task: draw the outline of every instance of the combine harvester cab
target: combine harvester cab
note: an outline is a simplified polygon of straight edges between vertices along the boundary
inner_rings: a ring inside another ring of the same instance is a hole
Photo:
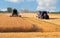
[[[38,18],[45,19],[49,19],[49,15],[47,13],[49,12],[45,11],[39,11],[38,14]]]
[[[21,15],[19,15],[17,9],[13,9],[13,12],[11,17],[19,17],[17,16],[21,17]]]

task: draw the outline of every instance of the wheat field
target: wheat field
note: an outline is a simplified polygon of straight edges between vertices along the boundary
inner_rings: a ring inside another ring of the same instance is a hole
[[[1,30],[0,34],[0,38],[60,38],[60,14],[49,14],[50,19],[49,20],[43,19],[39,19],[37,18],[37,14],[35,13],[21,13],[21,16],[23,17],[10,17],[11,14],[7,13],[3,13],[5,14],[1,13],[0,16],[0,32]],[[29,31],[27,32],[13,32],[15,31]],[[14,31],[12,32],[1,32],[3,31]],[[33,32],[34,31],[38,31],[37,32]],[[32,32],[28,32],[31,31],[32,31]]]

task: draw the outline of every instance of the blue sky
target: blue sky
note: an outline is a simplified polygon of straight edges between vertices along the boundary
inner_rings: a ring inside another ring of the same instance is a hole
[[[0,10],[6,10],[7,7],[15,8],[19,10],[20,9],[28,9],[34,11],[40,10],[51,11],[60,11],[60,0],[0,0]]]

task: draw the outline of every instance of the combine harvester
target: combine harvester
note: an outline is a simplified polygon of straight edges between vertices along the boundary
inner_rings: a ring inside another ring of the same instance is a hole
[[[11,17],[21,17],[21,15],[18,15],[18,13],[17,9],[13,9],[13,13],[12,13]]]
[[[38,18],[45,19],[49,19],[49,17],[47,13],[49,12],[46,11],[39,11],[38,16]]]

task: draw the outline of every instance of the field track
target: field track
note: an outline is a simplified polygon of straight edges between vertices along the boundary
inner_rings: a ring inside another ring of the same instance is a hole
[[[60,38],[60,14],[49,14],[50,18],[49,20],[42,19],[38,19],[36,16],[38,16],[34,13],[24,13],[20,15],[22,15],[22,17],[10,17],[10,14],[0,14],[0,31],[2,31],[6,29],[8,30],[12,30],[12,29],[16,31],[21,30],[19,29],[23,30],[27,30],[25,31],[30,30],[31,30],[31,27],[32,29],[34,24],[39,30],[37,30],[41,32],[4,32],[6,33],[2,32],[4,33],[0,32],[0,38]],[[19,30],[16,30],[17,29]]]
[[[49,32],[55,32],[53,31],[57,32],[55,31],[60,31],[59,29],[60,29],[59,25],[50,23],[50,22],[43,21],[39,19],[38,21],[38,19],[30,18],[23,18],[26,20],[38,26],[38,28],[40,28],[45,29],[42,31],[46,32],[44,31]],[[45,24],[45,25],[44,26],[44,24]]]
[[[38,32],[34,32],[30,33],[32,32],[28,32],[26,33],[0,33],[0,38],[60,38],[60,32],[43,32],[45,33]]]

